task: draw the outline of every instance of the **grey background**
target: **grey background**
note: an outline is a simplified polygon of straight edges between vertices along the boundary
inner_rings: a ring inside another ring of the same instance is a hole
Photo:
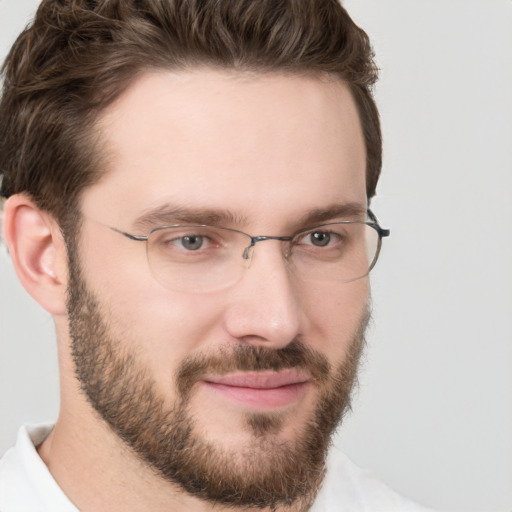
[[[374,320],[353,413],[345,423],[336,442],[355,462],[379,474],[388,484],[409,497],[439,510],[492,512],[512,510],[512,70],[512,3],[508,0],[346,0],[345,4],[355,20],[371,34],[382,75],[377,91],[385,136],[385,162],[379,193],[372,206],[384,226],[392,228],[392,237],[386,241],[382,256],[373,276]],[[52,319],[19,286],[3,246],[0,250],[0,454],[12,444],[19,424],[54,420],[58,410],[58,387]],[[35,0],[0,0],[0,55],[2,59],[36,5]]]

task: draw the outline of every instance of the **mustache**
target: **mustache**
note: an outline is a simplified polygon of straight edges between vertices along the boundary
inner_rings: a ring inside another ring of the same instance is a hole
[[[322,354],[306,346],[302,341],[295,339],[283,348],[273,349],[263,346],[240,344],[231,349],[222,349],[217,354],[189,356],[183,360],[177,372],[176,377],[177,390],[183,398],[188,396],[193,385],[200,380],[206,374],[224,375],[239,371],[277,371],[294,368],[306,371],[311,376],[312,380],[320,384],[327,381],[331,370],[331,366],[326,357]]]

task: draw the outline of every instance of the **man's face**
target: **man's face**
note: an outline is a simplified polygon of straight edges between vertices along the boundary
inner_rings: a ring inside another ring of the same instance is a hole
[[[108,168],[103,179],[85,191],[81,207],[86,220],[70,259],[70,333],[77,374],[88,398],[116,433],[159,473],[199,497],[225,503],[264,506],[311,500],[322,478],[323,462],[329,438],[348,403],[368,315],[368,278],[348,283],[305,281],[292,272],[283,257],[282,242],[269,240],[256,245],[252,262],[237,283],[213,292],[197,292],[194,282],[180,291],[161,285],[148,266],[145,243],[131,240],[100,224],[143,236],[156,226],[180,223],[216,224],[258,235],[286,236],[311,225],[311,215],[349,205],[365,210],[365,150],[356,108],[346,86],[337,80],[288,75],[258,75],[199,70],[185,73],[164,72],[144,75],[102,116],[99,127],[107,143]],[[334,213],[324,221],[347,219]]]

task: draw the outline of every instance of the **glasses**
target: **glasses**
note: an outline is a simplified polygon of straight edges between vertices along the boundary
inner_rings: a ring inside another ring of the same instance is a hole
[[[380,227],[374,214],[368,210],[368,222],[346,221],[330,222],[299,230],[290,236],[253,236],[235,229],[203,225],[172,225],[153,228],[147,236],[135,235],[110,227],[114,231],[134,241],[146,242],[147,255],[150,269],[156,280],[166,287],[175,291],[204,292],[218,291],[239,282],[252,260],[256,243],[264,241],[278,241],[282,243],[282,254],[288,270],[295,278],[312,283],[346,283],[365,277],[376,264],[382,244],[382,238],[389,236],[390,231]]]

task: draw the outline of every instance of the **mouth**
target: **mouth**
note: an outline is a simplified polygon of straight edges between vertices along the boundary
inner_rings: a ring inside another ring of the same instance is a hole
[[[288,406],[298,401],[305,393],[311,382],[310,377],[296,370],[285,370],[278,372],[248,372],[232,374],[221,376],[213,376],[205,377],[202,381],[203,386],[213,393],[242,407],[253,409],[274,409]]]

